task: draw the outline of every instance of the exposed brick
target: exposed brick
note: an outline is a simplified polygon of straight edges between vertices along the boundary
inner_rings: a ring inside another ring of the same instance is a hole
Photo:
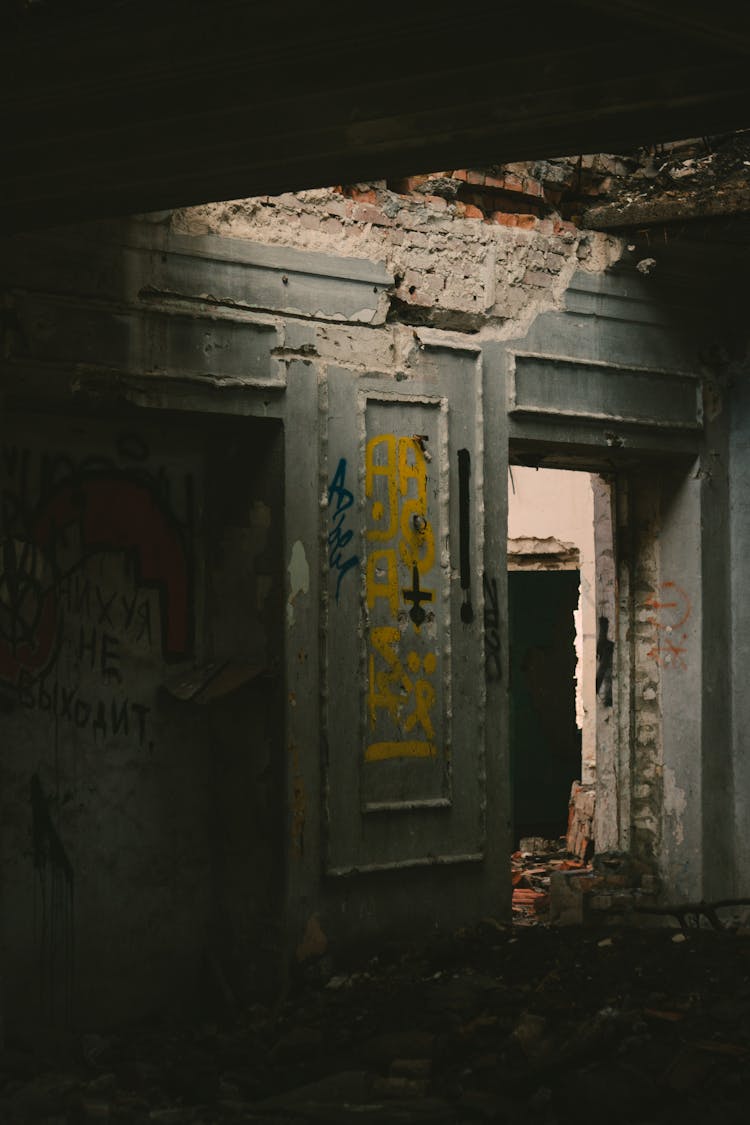
[[[502,189],[504,185],[504,178],[488,174],[485,174],[485,185],[490,188]]]
[[[338,235],[342,234],[344,228],[342,222],[338,219],[331,216],[327,216],[322,219],[320,223],[320,228],[325,234],[332,235]]]
[[[550,274],[546,272],[537,270],[526,270],[523,279],[523,284],[541,288],[549,288],[554,284],[555,278]]]
[[[466,179],[468,183],[473,185],[484,186],[485,182],[485,174],[482,173],[475,170],[468,170]]]
[[[404,207],[397,213],[396,220],[396,224],[406,230],[420,230],[424,229],[427,217],[425,213],[424,209],[413,209]]]
[[[392,189],[401,194],[409,194],[415,191],[431,177],[423,174],[406,177],[395,181]]]
[[[464,169],[454,170],[452,173],[452,177],[458,180],[467,181],[468,177],[468,171]]]
[[[423,305],[430,305],[438,302],[445,286],[445,280],[441,275],[423,273],[407,270],[404,280],[398,291],[400,298],[412,304]]]
[[[578,234],[580,229],[574,223],[563,220],[554,220],[553,233],[556,234],[560,234],[564,232],[568,232]]]
[[[539,214],[541,206],[532,201],[527,197],[519,193],[491,193],[492,205],[488,209],[492,210],[497,209],[506,212],[512,212],[528,214]]]
[[[537,225],[539,221],[536,216],[531,214],[511,213],[499,211],[492,212],[491,218],[494,222],[504,226],[515,227],[522,229],[534,229]],[[551,232],[551,223],[550,225],[550,234]]]
[[[392,226],[392,221],[381,210],[370,203],[356,203],[352,210],[352,216],[356,222],[371,223],[377,226]]]
[[[546,261],[547,269],[553,271],[557,272],[564,267],[566,256],[551,250],[547,254]]]
[[[482,219],[485,217],[483,211],[478,207],[472,204],[464,204],[464,208],[463,217],[470,219]]]
[[[346,189],[346,193],[350,198],[356,202],[368,203],[375,204],[378,200],[378,196],[375,190],[371,188],[363,189],[353,186]]]
[[[325,203],[324,206],[325,210],[330,214],[342,217],[346,216],[347,212],[347,203],[342,199],[340,200],[332,200]]]
[[[524,194],[534,197],[542,198],[544,193],[542,185],[538,181],[531,179],[525,179],[523,182],[524,186],[523,188]]]
[[[503,179],[503,189],[507,191],[517,191],[519,192],[524,190],[524,180],[512,173],[506,173]]]
[[[427,204],[437,210],[447,210],[447,201],[444,197],[428,194],[421,196]]]
[[[435,256],[428,252],[412,251],[409,255],[409,263],[410,268],[426,272],[434,269],[438,263],[438,261]]]
[[[401,288],[418,287],[422,281],[422,274],[415,270],[411,269],[407,269],[404,276]]]

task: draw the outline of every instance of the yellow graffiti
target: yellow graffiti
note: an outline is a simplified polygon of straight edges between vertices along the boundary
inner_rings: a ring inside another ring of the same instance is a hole
[[[436,694],[433,686],[428,680],[422,679],[409,681],[414,697],[414,711],[407,716],[404,722],[404,729],[409,732],[419,723],[429,739],[434,738],[434,729],[430,716],[430,712],[435,702]],[[408,666],[413,673],[419,672],[422,662],[417,652],[409,652],[407,659]],[[434,653],[427,653],[424,658],[423,665],[425,672],[435,672],[436,660]]]
[[[385,711],[393,721],[399,724],[403,721],[403,729],[409,733],[419,724],[428,739],[434,739],[434,728],[430,714],[436,698],[434,687],[426,678],[414,678],[423,669],[427,675],[434,673],[437,661],[434,653],[427,653],[423,659],[415,651],[410,651],[407,657],[407,666],[412,675],[408,674],[399,656],[397,648],[400,638],[400,631],[394,627],[380,627],[372,630],[371,641],[376,654],[380,656],[385,667],[376,668],[376,655],[371,653],[369,660],[369,710],[371,727],[375,726],[379,711]],[[413,700],[413,710],[403,715],[406,704]]]
[[[398,657],[397,647],[400,636],[398,628],[381,627],[372,629],[371,638],[372,646],[382,659],[386,666],[385,670],[376,670],[375,654],[371,654],[369,660],[369,709],[371,726],[375,726],[378,710],[385,710],[394,721],[398,721],[400,706],[400,698],[397,689],[401,686],[403,679],[403,667]]]
[[[434,757],[436,753],[433,712],[436,701],[436,689],[430,681],[438,666],[435,652],[419,653],[410,649],[403,661],[399,650],[407,635],[396,624],[403,601],[412,603],[411,625],[418,633],[421,622],[413,610],[424,601],[432,601],[433,592],[420,588],[419,577],[430,573],[435,563],[435,537],[428,518],[428,464],[420,443],[413,438],[381,433],[367,442],[365,493],[369,504],[366,539],[384,544],[368,554],[366,570],[366,604],[370,613],[381,606],[380,618],[394,623],[371,626],[368,639],[368,711],[370,728],[374,732],[383,716],[411,737],[374,742],[366,749],[365,758],[368,762],[401,758]],[[412,589],[400,589],[399,565],[407,568]]]
[[[396,437],[390,433],[372,438],[366,445],[366,485],[365,492],[368,499],[372,498],[376,478],[384,477],[386,481],[388,501],[387,524],[383,526],[368,528],[367,537],[373,540],[390,540],[396,535],[398,511],[396,468]],[[378,500],[372,504],[371,515],[377,524],[382,524],[386,514],[382,501]],[[385,450],[385,463],[378,463],[376,457],[377,451],[382,448]]]
[[[431,527],[427,519],[427,463],[420,445],[412,438],[401,438],[399,442],[399,483],[401,496],[405,498],[401,506],[401,530],[400,553],[404,564],[410,568],[416,564],[421,576],[434,566],[434,538]],[[413,483],[414,491],[410,495],[410,487]]]
[[[367,560],[366,589],[366,598],[368,610],[372,610],[378,598],[384,598],[388,600],[392,618],[396,619],[398,613],[399,603],[398,575],[396,555],[394,548],[386,548],[371,552]],[[381,582],[380,577],[385,572],[385,580]]]
[[[399,545],[402,561],[409,567],[416,564],[421,575],[428,572],[434,564],[434,536],[427,517],[427,462],[420,444],[412,437],[397,438],[392,433],[371,438],[366,447],[366,498],[371,501],[370,516],[375,525],[368,528],[367,537],[371,540],[391,540],[396,536],[399,526],[399,496],[403,499],[400,508],[400,521],[401,539]],[[382,477],[386,482],[387,510],[383,500],[375,496],[376,481]]]
[[[436,747],[434,743],[422,741],[396,741],[390,742],[386,741],[372,744],[366,748],[365,759],[368,762],[402,758],[423,758],[436,756]]]

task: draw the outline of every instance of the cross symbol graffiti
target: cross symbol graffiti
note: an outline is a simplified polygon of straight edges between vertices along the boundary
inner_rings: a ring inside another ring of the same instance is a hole
[[[433,595],[432,591],[421,591],[419,583],[419,574],[417,565],[414,563],[412,574],[412,588],[408,590],[404,589],[402,592],[405,600],[412,603],[412,607],[409,612],[409,616],[417,627],[421,626],[426,618],[426,613],[421,604],[423,601],[428,602],[433,601]]]

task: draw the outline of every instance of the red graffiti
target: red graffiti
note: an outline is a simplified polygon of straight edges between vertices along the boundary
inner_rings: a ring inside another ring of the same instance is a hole
[[[655,612],[647,620],[656,630],[656,641],[646,655],[663,667],[675,667],[684,670],[687,666],[684,655],[688,648],[680,642],[687,641],[688,633],[683,631],[692,611],[691,602],[686,592],[672,580],[661,584],[659,588],[659,597],[652,595],[643,604]]]
[[[187,652],[191,641],[190,578],[185,549],[178,526],[155,497],[150,486],[122,475],[90,476],[63,484],[42,506],[32,524],[30,541],[7,540],[3,547],[1,588],[4,617],[0,631],[0,679],[15,685],[22,671],[34,675],[44,670],[53,658],[59,621],[56,582],[91,556],[103,552],[123,552],[132,560],[137,584],[158,590],[161,606],[162,642],[165,658],[176,657]],[[73,543],[78,556],[63,566],[60,559]]]

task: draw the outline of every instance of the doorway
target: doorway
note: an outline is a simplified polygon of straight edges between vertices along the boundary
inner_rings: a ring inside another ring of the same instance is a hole
[[[567,805],[573,784],[581,778],[581,729],[576,720],[576,637],[575,620],[579,606],[580,570],[509,571],[510,720],[514,847],[518,848],[522,839],[535,837],[551,840],[563,836],[567,828]]]
[[[600,618],[613,619],[606,604],[614,588],[610,486],[600,476],[579,470],[514,466],[509,472],[508,565],[510,667],[510,735],[514,849],[540,850],[543,841],[559,841],[566,836],[565,849],[585,861],[594,850],[594,804],[597,752],[598,696],[607,686],[601,657],[608,654],[611,667],[611,643],[605,655],[600,636]]]

